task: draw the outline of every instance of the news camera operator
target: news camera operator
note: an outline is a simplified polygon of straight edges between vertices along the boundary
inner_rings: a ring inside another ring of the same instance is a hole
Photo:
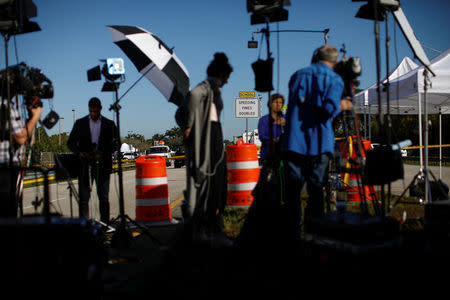
[[[16,190],[19,172],[22,165],[22,159],[25,153],[26,144],[30,142],[34,130],[41,117],[42,111],[42,105],[28,105],[29,119],[24,121],[21,117],[15,103],[11,100],[16,97],[19,92],[15,87],[19,85],[20,78],[11,73],[10,77],[11,96],[9,100],[6,91],[6,81],[2,75],[2,85],[1,94],[2,98],[0,120],[0,213],[0,217],[10,217],[17,218],[18,200]]]
[[[333,70],[338,61],[339,52],[332,45],[325,45],[315,50],[311,65],[296,72],[291,76],[289,83],[289,96],[284,137],[282,143],[282,148],[284,159],[287,216],[291,233],[295,236],[299,233],[302,214],[301,199],[301,192],[305,182],[307,186],[308,198],[305,210],[305,222],[311,217],[321,217],[324,212],[324,200],[323,189],[328,170],[329,162],[334,150],[334,133],[331,121],[342,111],[352,109],[352,102],[347,99],[342,99],[344,84],[343,79]]]
[[[113,121],[101,115],[101,100],[93,96],[88,103],[89,110],[89,114],[82,118],[77,120],[74,125],[68,139],[67,144],[70,150],[75,154],[79,155],[81,162],[81,172],[78,177],[79,197],[79,216],[89,218],[89,203],[91,188],[91,183],[96,182],[97,186],[97,193],[99,200],[100,218],[103,223],[108,224],[110,215],[109,192],[110,175],[112,171],[112,155],[116,148],[116,136],[117,128]]]

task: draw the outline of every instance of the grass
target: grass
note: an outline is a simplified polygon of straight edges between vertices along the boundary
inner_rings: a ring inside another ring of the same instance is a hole
[[[420,203],[418,198],[414,197],[404,197],[398,202],[399,196],[393,195],[390,201],[391,207],[390,211],[386,211],[386,215],[396,219],[400,223],[400,232],[418,232],[423,230],[424,206]],[[224,231],[227,236],[231,238],[236,238],[239,234],[242,227],[245,221],[248,209],[244,208],[236,208],[226,207],[223,218],[225,227]],[[360,202],[347,202],[347,211],[361,212]],[[369,202],[368,204],[369,214],[375,215],[374,202]],[[302,209],[306,206],[307,195],[302,195]],[[380,200],[378,200],[378,205],[381,205]],[[331,205],[332,209],[334,209],[334,204]]]

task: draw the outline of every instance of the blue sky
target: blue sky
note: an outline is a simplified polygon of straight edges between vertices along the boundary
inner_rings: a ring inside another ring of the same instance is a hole
[[[255,31],[262,29],[264,25],[250,25],[250,14],[246,12],[246,0],[198,0],[194,1],[178,0],[157,1],[139,0],[128,1],[108,0],[83,0],[71,1],[49,0],[33,0],[38,10],[38,17],[31,19],[40,25],[42,31],[19,35],[9,40],[9,65],[22,61],[31,66],[41,69],[53,82],[55,94],[51,101],[44,100],[44,116],[52,109],[61,116],[61,132],[69,132],[73,124],[73,108],[77,118],[87,115],[87,101],[95,95],[103,101],[103,115],[114,120],[114,113],[108,109],[113,102],[113,93],[101,91],[103,81],[87,82],[86,70],[100,64],[99,60],[111,57],[121,57],[125,60],[126,80],[119,89],[119,96],[127,90],[140,76],[132,63],[112,41],[107,25],[126,25],[139,26],[159,36],[178,56],[190,73],[190,84],[192,88],[205,78],[206,68],[216,51],[227,53],[234,70],[228,83],[223,89],[224,108],[222,119],[225,138],[229,139],[245,130],[245,119],[235,118],[234,102],[240,91],[254,91],[254,75],[250,65],[259,57],[266,59],[265,43],[260,43],[261,49],[247,49],[247,42]],[[363,68],[360,87],[365,89],[376,81],[374,22],[354,17],[362,3],[349,0],[321,0],[311,1],[291,0],[292,5],[286,8],[289,12],[289,20],[278,24],[279,30],[319,30],[330,29],[328,43],[338,48],[345,43],[348,56],[357,56],[361,58]],[[142,134],[148,138],[157,133],[162,133],[175,126],[174,115],[177,106],[168,102],[148,80],[143,79],[121,100],[120,121],[122,138],[130,132]],[[408,20],[430,59],[439,54],[426,47],[442,51],[450,47],[448,16],[450,12],[450,0],[402,0],[401,5]],[[323,33],[272,33],[270,41],[272,56],[275,60],[273,83],[275,90],[287,96],[287,86],[290,76],[298,69],[308,65],[313,51],[324,43]],[[413,53],[390,14],[389,30],[390,42],[390,70],[406,56],[413,58]],[[385,76],[385,23],[380,25],[381,67],[381,76]],[[267,93],[263,93],[263,114],[267,113]],[[256,128],[258,119],[249,119],[249,129]],[[56,126],[47,133],[56,134],[60,128]],[[270,23],[270,30],[277,30],[277,23]],[[5,67],[4,54],[0,64],[1,69]],[[254,38],[260,42],[260,35],[256,34]]]

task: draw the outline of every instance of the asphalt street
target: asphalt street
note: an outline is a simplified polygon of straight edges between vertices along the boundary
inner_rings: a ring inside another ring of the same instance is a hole
[[[65,181],[50,184],[50,194],[51,212],[60,214],[65,217],[78,217],[78,206],[74,197],[70,197],[69,183]],[[167,168],[167,172],[170,200],[172,204],[172,214],[177,218],[181,217],[179,207],[185,186],[185,167],[179,168],[173,168],[173,166]],[[135,169],[123,172],[124,206],[125,214],[134,220],[135,218],[135,199],[136,195],[135,184]],[[31,203],[37,199],[43,199],[44,191],[42,186],[24,188],[23,202],[24,214],[42,214],[43,203],[36,209]],[[392,193],[396,195],[400,195],[404,192],[415,177],[419,173],[420,167],[416,165],[410,165],[404,164],[404,179],[397,180],[391,184]],[[119,178],[118,173],[111,174],[110,191],[109,195],[111,208],[110,214],[112,219],[119,215]],[[431,180],[433,175],[438,179],[441,172],[442,174],[441,180],[450,187],[450,167],[444,167],[440,170],[438,166],[429,166],[430,176]],[[98,202],[94,185],[91,197],[91,216],[95,219],[99,219]],[[78,189],[78,184],[76,179],[71,180],[73,188]]]

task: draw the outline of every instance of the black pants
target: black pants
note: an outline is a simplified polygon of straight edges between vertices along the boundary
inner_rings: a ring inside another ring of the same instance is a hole
[[[16,187],[18,175],[18,170],[14,168],[5,168],[0,168],[0,217],[17,217],[17,213],[18,203],[16,196]]]
[[[91,190],[90,191],[91,184],[96,183],[97,191],[99,202],[100,217],[101,221],[105,223],[109,223],[110,215],[109,194],[110,172],[103,170],[95,165],[90,165],[84,162],[83,165],[81,176],[79,176],[78,184],[79,188],[79,216],[89,218],[89,202]]]

